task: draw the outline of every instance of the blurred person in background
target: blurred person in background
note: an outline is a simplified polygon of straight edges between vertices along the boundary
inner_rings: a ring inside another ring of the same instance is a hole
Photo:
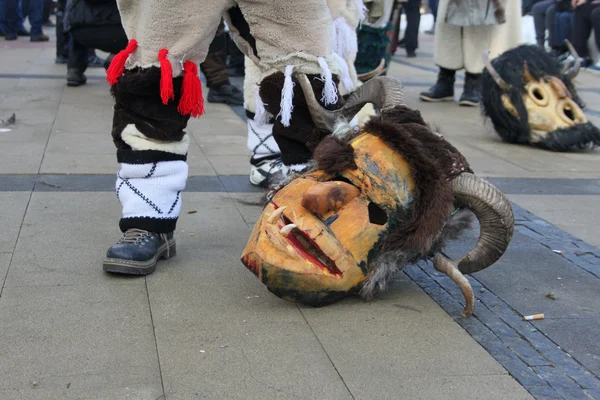
[[[587,67],[592,66],[593,62],[590,56],[590,50],[588,46],[588,42],[591,34],[594,34],[596,46],[600,46],[600,0],[572,0],[572,7],[574,8],[573,17],[573,22],[572,43],[581,60],[581,67]],[[600,70],[599,65],[594,65],[591,69],[596,70]]]
[[[207,97],[207,101],[213,103],[221,103],[233,105],[243,105],[244,100],[243,93],[240,89],[230,83],[227,65],[227,39],[229,35],[225,30],[225,25],[222,19],[214,38],[210,45],[208,53],[203,63],[200,64],[201,71],[205,75],[209,92]]]
[[[421,15],[420,10],[421,0],[400,0],[401,12],[404,11],[406,18],[406,27],[403,38],[398,43],[398,47],[406,48],[406,57],[411,58],[416,57],[416,50],[418,47],[418,38]],[[399,26],[397,28],[398,36],[400,36],[400,31]],[[400,23],[400,17],[397,21],[398,26]]]
[[[437,20],[437,13],[439,2],[439,0],[428,0],[428,6],[433,16],[433,25],[431,29],[424,32],[427,34],[434,34],[435,32],[435,24]]]
[[[24,4],[25,9],[20,9],[19,4],[19,0],[2,0],[2,10],[0,23],[2,27],[5,38],[7,41],[16,40],[18,36],[24,36],[24,32],[29,34],[31,42],[41,42],[48,41],[49,37],[44,34],[42,29],[43,21],[43,0],[29,0],[29,2]],[[23,14],[27,15],[31,28],[29,32],[26,31],[23,25]]]
[[[69,33],[71,38],[68,59],[67,86],[79,86],[85,84],[87,79],[84,73],[89,65],[89,49],[98,49],[114,55],[127,47],[128,40],[122,24],[116,0],[68,0],[65,8],[64,25],[64,33]],[[113,56],[109,56],[104,64],[106,69],[110,63]]]
[[[545,48],[546,36],[546,31],[548,31],[549,35],[548,43],[552,43],[552,36],[553,32],[552,27],[554,23],[554,16],[556,8],[556,0],[543,0],[538,2],[532,6],[531,12],[533,16],[536,35],[536,41],[539,47]]]
[[[56,23],[55,27],[56,35],[56,55],[55,64],[67,64],[69,55],[70,35],[64,31],[64,26],[63,22],[65,9],[67,0],[57,0],[56,7]],[[105,60],[97,56],[95,49],[89,49],[88,62],[88,67],[104,67]]]
[[[439,4],[435,38],[434,61],[440,69],[436,84],[420,94],[420,99],[429,102],[454,101],[454,87],[456,70],[465,69],[466,73],[463,92],[459,100],[459,104],[465,106],[477,106],[480,100],[479,81],[484,65],[482,54],[490,48],[495,27],[505,22],[505,10],[499,0],[476,0],[468,2],[460,0],[441,0]]]

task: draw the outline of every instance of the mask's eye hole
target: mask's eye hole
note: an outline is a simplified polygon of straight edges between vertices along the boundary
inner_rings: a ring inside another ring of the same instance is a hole
[[[384,210],[380,208],[376,203],[370,202],[368,206],[369,218],[370,222],[377,225],[384,225],[386,224],[388,219],[387,215]]]
[[[532,84],[529,88],[529,96],[537,105],[541,106],[545,106],[548,104],[549,100],[548,96],[547,96],[545,88],[540,85],[536,84]]]
[[[576,119],[575,115],[571,106],[567,104],[568,105],[565,105],[563,109],[565,116],[569,119],[573,121],[577,120]]]
[[[339,181],[347,183],[354,186],[354,184],[348,179],[342,176],[335,176],[329,181]]]

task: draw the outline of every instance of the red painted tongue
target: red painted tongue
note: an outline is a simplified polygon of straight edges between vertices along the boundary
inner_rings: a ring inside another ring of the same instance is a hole
[[[287,238],[290,243],[296,249],[309,261],[323,269],[325,269],[331,273],[335,275],[342,275],[342,272],[338,269],[333,260],[332,260],[324,254],[317,244],[306,234],[302,231],[298,229],[294,229],[288,236]],[[327,265],[322,262],[317,258],[308,252],[300,241],[296,237],[293,232],[299,232],[296,234],[301,234],[316,249],[321,252],[322,256],[327,259],[329,265]]]
[[[323,269],[325,269],[331,273],[335,275],[342,275],[343,273],[338,269],[333,260],[328,257],[312,239],[311,237],[299,228],[295,228],[287,237],[287,239],[293,247],[297,250],[309,261]],[[300,241],[296,238],[294,234],[296,232],[302,235],[314,248],[318,250],[321,254],[331,265],[326,265],[314,256],[308,252]],[[272,204],[276,210],[280,207],[273,201]]]

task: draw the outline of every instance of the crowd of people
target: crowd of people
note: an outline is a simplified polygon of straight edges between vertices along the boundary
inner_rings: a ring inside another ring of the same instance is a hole
[[[30,42],[44,42],[49,40],[48,36],[43,33],[43,26],[50,27],[55,25],[50,19],[53,6],[52,0],[0,0],[0,36],[4,36],[5,40],[10,41],[16,40],[20,36],[30,37]],[[24,24],[25,19],[27,19],[31,27],[28,31]]]
[[[600,64],[595,64],[590,55],[590,37],[593,33],[596,46],[600,46],[600,0],[530,0],[523,3],[523,15],[529,14],[533,15],[537,44],[542,47],[549,48],[552,55],[562,61],[566,61],[569,56],[564,40],[567,39],[572,43],[580,58],[582,67],[600,71]]]

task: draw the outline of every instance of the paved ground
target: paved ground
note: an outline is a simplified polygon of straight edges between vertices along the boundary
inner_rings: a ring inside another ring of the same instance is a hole
[[[195,398],[444,399],[600,399],[600,246],[598,202],[600,198],[600,151],[563,154],[504,144],[485,126],[477,109],[419,103],[417,94],[435,81],[431,36],[422,36],[418,59],[396,55],[389,74],[404,81],[409,105],[420,109],[467,157],[478,174],[491,180],[514,201],[518,228],[508,253],[493,267],[471,277],[479,301],[473,318],[460,318],[462,295],[428,265],[412,266],[399,276],[388,292],[370,304],[353,298],[322,309],[299,307],[274,297],[240,264],[239,257],[260,209],[240,203],[261,194],[247,183],[248,163],[245,122],[236,108],[207,104],[207,115],[190,123],[189,181],[178,231],[178,255],[148,278],[124,279],[103,274],[100,263],[107,248],[118,238],[119,205],[114,192],[114,175],[118,167],[109,133],[111,125],[111,101],[101,70],[90,70],[87,87],[67,88],[64,81],[65,67],[54,65],[54,44],[32,44],[26,41],[0,42],[0,120],[15,112],[18,122],[0,135],[0,216],[5,232],[0,238],[0,399],[191,399]],[[600,124],[600,78],[582,71],[578,81],[592,121]],[[458,256],[476,239],[476,230],[448,250],[451,256]],[[522,322],[521,315],[545,313],[546,320]]]

